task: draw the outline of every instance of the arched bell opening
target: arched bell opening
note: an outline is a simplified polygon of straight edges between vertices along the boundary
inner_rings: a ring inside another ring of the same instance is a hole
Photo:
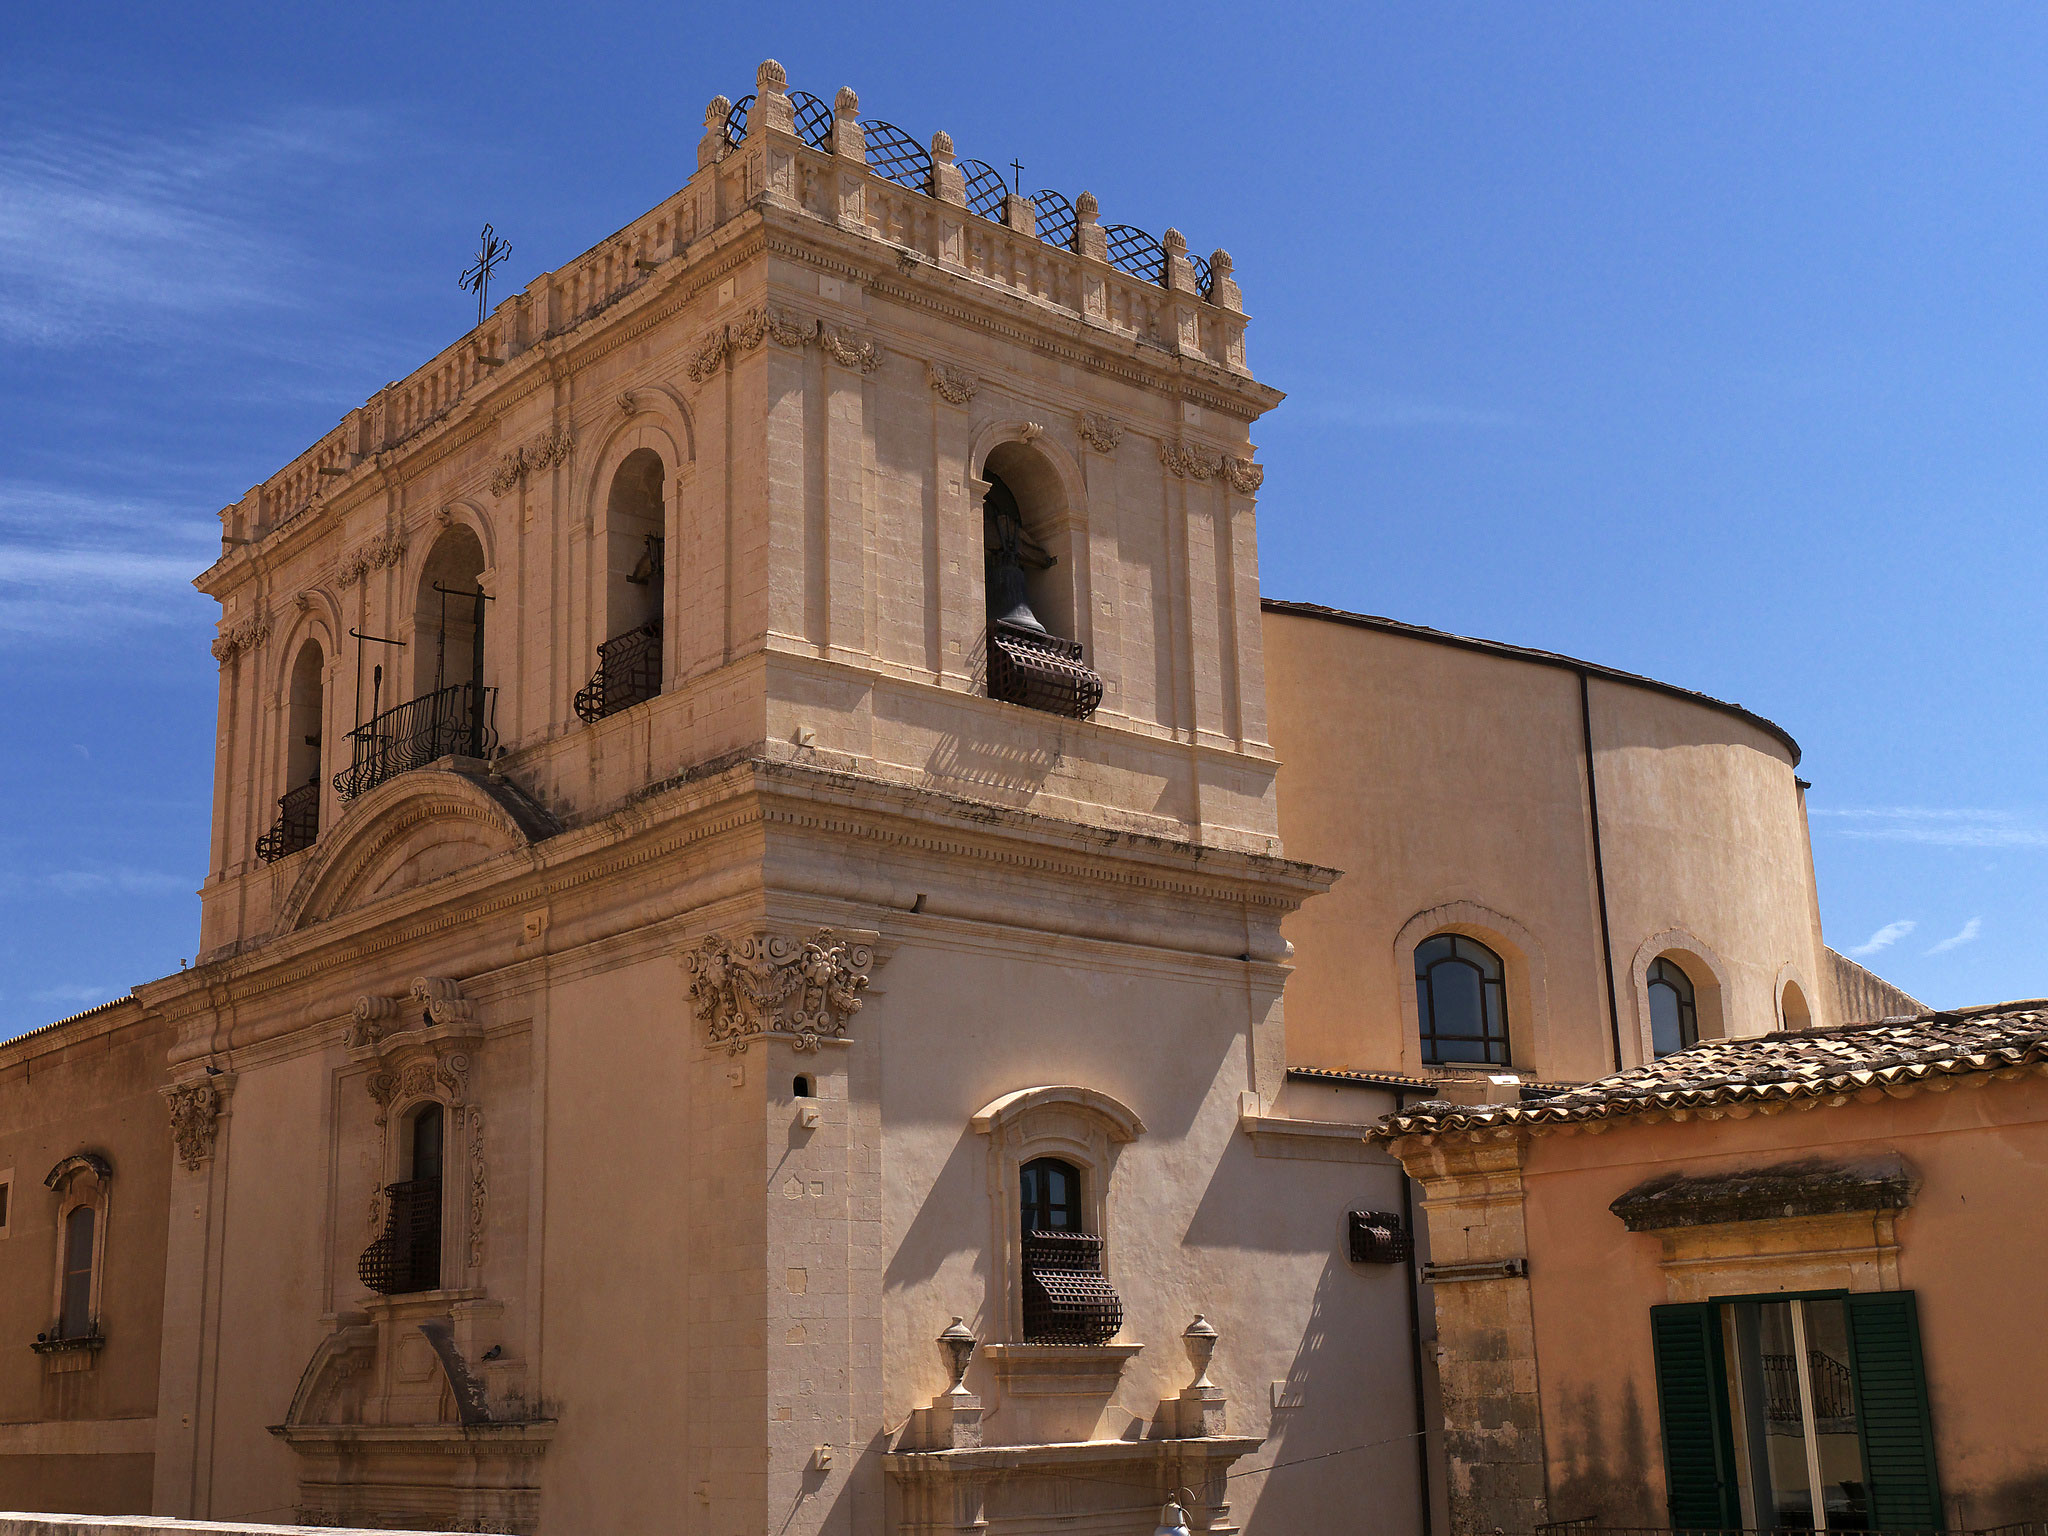
[[[661,691],[664,588],[665,464],[654,449],[640,448],[627,455],[613,475],[606,503],[604,547],[606,552],[605,641],[598,646],[598,670],[575,698],[576,713],[589,724],[657,695]]]
[[[1087,666],[1076,632],[1075,542],[1064,525],[1064,497],[1057,470],[1026,443],[1012,441],[991,448],[983,467],[986,616],[988,621],[988,694],[992,698],[1074,718],[1088,718],[1102,701],[1103,680]]]
[[[485,556],[475,532],[457,524],[441,534],[419,572],[409,624],[401,638],[360,637],[403,648],[379,652],[399,659],[359,666],[357,709],[369,716],[350,733],[352,763],[333,780],[342,799],[353,798],[396,774],[451,756],[488,759],[498,744],[494,724],[495,688],[485,685],[485,629],[490,597],[482,588]],[[397,701],[400,676],[410,677],[410,696]]]
[[[272,828],[257,840],[257,857],[269,862],[311,846],[318,836],[324,702],[324,656],[319,642],[309,638],[302,644],[294,661],[287,697],[285,755],[285,792],[278,801],[279,815]]]

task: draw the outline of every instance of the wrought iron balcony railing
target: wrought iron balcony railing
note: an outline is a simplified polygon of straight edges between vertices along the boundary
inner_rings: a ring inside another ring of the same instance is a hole
[[[1103,699],[1103,679],[1085,664],[1082,644],[997,618],[990,628],[987,655],[987,687],[988,697],[1076,719],[1090,717]]]
[[[390,1184],[384,1188],[385,1219],[383,1231],[359,1257],[358,1273],[363,1285],[381,1294],[402,1294],[435,1289],[440,1285],[442,1182],[438,1179],[421,1179]]]
[[[352,747],[352,764],[334,776],[334,785],[343,800],[354,798],[396,775],[452,755],[485,758],[496,748],[498,739],[494,728],[495,688],[461,682],[389,709],[348,734]]]
[[[1107,1343],[1122,1326],[1122,1302],[1103,1275],[1104,1240],[1099,1235],[1076,1231],[1032,1231],[1025,1232],[1022,1243],[1023,1321],[1025,1342],[1094,1345]]]
[[[278,819],[269,830],[258,838],[255,849],[257,857],[266,862],[271,862],[311,846],[317,839],[319,827],[319,785],[317,780],[288,791],[280,798]]]
[[[662,655],[662,632],[660,621],[650,621],[598,646],[599,666],[589,683],[575,695],[574,708],[580,719],[590,724],[658,695],[661,687]]]

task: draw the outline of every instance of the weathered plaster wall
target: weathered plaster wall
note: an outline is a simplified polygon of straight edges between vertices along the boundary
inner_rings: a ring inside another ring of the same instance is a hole
[[[167,1027],[133,1002],[126,1001],[0,1046],[0,1176],[11,1183],[0,1243],[0,1504],[9,1508],[140,1513],[149,1507],[172,1146],[163,1096]],[[106,1344],[91,1355],[42,1356],[28,1346],[56,1322],[59,1198],[43,1181],[59,1160],[84,1151],[105,1156],[113,1171],[106,1215],[98,1318]]]
[[[1567,668],[1297,613],[1267,610],[1265,620],[1273,742],[1281,760],[1281,833],[1290,855],[1347,871],[1333,892],[1288,919],[1297,972],[1289,987],[1289,1060],[1303,1065],[1422,1072],[1414,1013],[1413,946],[1434,931],[1470,932],[1507,961],[1512,1062],[1526,1077],[1585,1080],[1614,1069],[1577,673]],[[1660,952],[1697,949],[1705,961],[1687,960],[1704,992],[1717,974],[1726,981],[1718,1017],[1726,1033],[1760,1033],[1778,1027],[1777,990],[1788,976],[1801,980],[1817,1024],[1827,1022],[1810,850],[1790,752],[1776,737],[1718,708],[1594,675],[1588,686],[1623,1065],[1648,1056],[1640,973]]]

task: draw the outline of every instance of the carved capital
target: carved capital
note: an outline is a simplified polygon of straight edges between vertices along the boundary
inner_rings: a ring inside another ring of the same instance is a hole
[[[272,633],[272,622],[267,612],[259,612],[230,624],[224,624],[211,645],[212,655],[224,666],[232,662],[242,653],[256,649]]]
[[[768,934],[708,935],[681,957],[690,977],[689,995],[695,1015],[707,1025],[709,1042],[737,1055],[757,1035],[788,1036],[797,1050],[815,1050],[822,1038],[843,1038],[852,1016],[860,1010],[874,958],[872,944],[822,929],[808,940]]]
[[[160,1090],[168,1103],[171,1130],[179,1158],[187,1169],[195,1171],[212,1156],[218,1128],[218,1117],[225,1105],[226,1074],[171,1085]]]
[[[1221,461],[1221,467],[1232,488],[1241,494],[1252,495],[1259,490],[1263,482],[1263,467],[1247,458],[1238,458],[1225,455]]]
[[[1160,458],[1163,465],[1177,477],[1205,480],[1219,472],[1220,458],[1213,457],[1181,440],[1175,440],[1161,444]]]

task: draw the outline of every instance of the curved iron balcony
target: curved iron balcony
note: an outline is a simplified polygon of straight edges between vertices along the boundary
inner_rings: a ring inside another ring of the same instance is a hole
[[[499,743],[494,726],[495,688],[460,682],[387,710],[348,734],[352,747],[352,764],[334,776],[335,789],[344,800],[355,798],[396,775],[452,755],[486,759]]]
[[[258,838],[255,849],[257,857],[265,862],[271,862],[311,846],[317,840],[319,813],[319,786],[317,779],[289,791],[280,798],[278,819],[269,830]]]
[[[637,627],[598,646],[599,666],[589,683],[575,695],[574,709],[584,723],[592,723],[658,695],[661,687],[662,654],[661,649],[662,628],[659,619]]]
[[[1100,1235],[1071,1230],[1025,1232],[1022,1245],[1023,1327],[1025,1342],[1100,1345],[1114,1337],[1123,1323],[1121,1301],[1102,1273],[1104,1241]]]
[[[382,1232],[360,1256],[357,1275],[366,1287],[380,1294],[402,1294],[435,1289],[440,1285],[442,1180],[434,1178],[399,1182],[384,1186],[385,1222]]]

